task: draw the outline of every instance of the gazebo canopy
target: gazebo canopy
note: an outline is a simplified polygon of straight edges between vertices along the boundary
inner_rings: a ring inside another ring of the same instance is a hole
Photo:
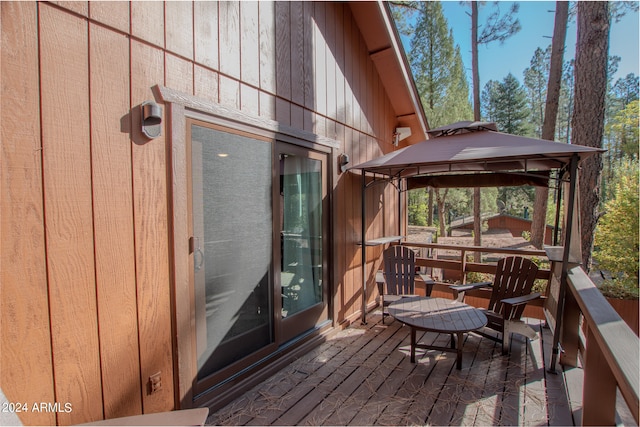
[[[464,122],[432,130],[428,133],[442,135],[387,154],[379,158],[354,166],[348,169],[386,175],[391,177],[404,178],[438,173],[463,172],[547,171],[561,168],[568,165],[573,155],[577,153],[579,162],[596,153],[606,151],[597,148],[561,143],[533,138],[518,136],[486,129],[495,128],[494,123]],[[447,132],[457,132],[452,135]]]

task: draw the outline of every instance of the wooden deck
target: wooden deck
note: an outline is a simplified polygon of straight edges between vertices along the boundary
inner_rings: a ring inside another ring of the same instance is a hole
[[[455,353],[416,350],[417,364],[409,363],[410,328],[386,317],[386,325],[381,324],[379,312],[369,316],[367,325],[356,324],[338,333],[326,342],[225,407],[209,416],[206,424],[221,425],[553,425],[580,425],[581,399],[581,369],[574,369],[555,375],[547,372],[543,362],[550,360],[551,333],[536,320],[529,322],[539,332],[540,338],[530,342],[519,336],[512,339],[510,356],[502,356],[499,344],[472,334],[466,335],[462,369],[455,370]],[[425,333],[422,342],[449,345],[449,335]]]

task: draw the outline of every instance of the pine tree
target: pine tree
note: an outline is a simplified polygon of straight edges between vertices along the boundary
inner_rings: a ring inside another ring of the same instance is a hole
[[[471,108],[468,99],[468,86],[459,47],[454,46],[453,35],[449,28],[440,3],[436,2],[422,2],[417,5],[418,12],[411,42],[411,48],[408,56],[419,93],[431,128],[470,118]]]
[[[479,24],[478,20],[479,12],[479,1],[471,1],[471,31],[472,63],[473,101],[474,120],[479,122],[481,115],[478,45],[483,44],[488,44],[495,41],[503,42],[508,38],[517,33],[521,28],[519,21],[515,16],[519,9],[519,3],[513,3],[509,11],[505,14],[501,15],[498,3],[493,4],[496,8],[489,17],[481,33],[479,35]],[[481,193],[480,188],[475,187],[473,193],[474,202],[473,205],[474,227],[474,246],[481,246]],[[474,262],[481,262],[481,254],[475,251],[474,256]]]
[[[406,3],[393,3],[396,19],[404,22],[403,27],[406,34],[412,34],[408,57],[420,97],[431,128],[471,118],[472,113],[471,105],[468,98],[469,88],[459,47],[454,45],[453,34],[449,27],[439,2],[408,2]],[[448,191],[443,190],[435,190],[441,228],[445,227],[445,219],[443,215]],[[403,13],[415,16],[415,24],[410,31],[406,24],[408,20],[403,18]],[[428,197],[427,210],[427,219],[431,218],[433,197]],[[409,207],[410,211],[414,212],[416,220],[422,221],[422,216],[417,213],[415,208]],[[416,196],[414,200],[422,200],[422,196]],[[414,190],[422,194],[426,190]]]
[[[530,62],[530,66],[524,70],[524,85],[528,94],[531,112],[531,119],[534,129],[535,136],[539,138],[542,137],[542,129],[544,121],[544,112],[547,93],[547,88],[551,55],[551,45],[544,50],[537,48]]]
[[[567,1],[557,1],[556,7],[553,40],[549,55],[549,70],[547,79],[545,108],[543,118],[541,137],[547,140],[553,140],[555,136],[560,99],[562,76],[562,69],[565,45],[569,5]],[[531,242],[537,248],[542,249],[546,227],[547,209],[550,190],[546,187],[536,187],[531,230]]]
[[[502,82],[498,83],[495,93],[496,98],[492,101],[495,106],[495,121],[498,125],[498,129],[502,132],[518,135],[527,136],[532,132],[529,122],[530,114],[526,93],[524,89],[513,75],[509,73]]]

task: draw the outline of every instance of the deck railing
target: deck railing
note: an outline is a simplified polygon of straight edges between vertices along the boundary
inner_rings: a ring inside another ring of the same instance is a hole
[[[580,266],[569,270],[566,296],[561,325],[562,330],[561,337],[562,352],[560,362],[566,366],[577,366],[579,357],[584,371],[582,425],[614,425],[616,410],[616,389],[619,389],[637,423],[639,418],[640,358],[640,339],[622,319]],[[495,274],[495,265],[469,262],[466,255],[470,252],[541,257],[547,258],[545,251],[469,246],[460,246],[425,243],[403,242],[402,244],[416,248],[439,249],[459,252],[459,259],[436,259],[428,257],[420,257],[416,259],[416,266],[454,270],[460,272],[463,283],[467,272],[473,272]],[[537,278],[549,280],[552,272],[546,269],[540,269]],[[545,300],[541,299],[536,305],[543,305]]]
[[[561,363],[570,366],[576,366],[581,353],[584,374],[583,403],[583,425],[615,425],[616,388],[619,389],[637,423],[639,418],[640,356],[640,339],[622,319],[604,297],[581,267],[574,267],[568,273],[568,290],[565,301],[561,343],[564,351],[561,357]],[[581,316],[584,322],[581,329],[580,320]],[[583,327],[586,333],[581,334]]]

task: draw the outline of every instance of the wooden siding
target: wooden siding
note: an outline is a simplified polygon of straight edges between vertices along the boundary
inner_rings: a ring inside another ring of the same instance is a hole
[[[155,98],[152,87],[160,85],[258,117],[266,118],[342,142],[331,154],[332,229],[331,290],[336,325],[358,317],[361,299],[360,230],[361,177],[339,171],[338,156],[345,152],[354,165],[392,150],[391,137],[396,117],[350,8],[346,3],[275,2],[84,2],[2,2],[2,122],[2,197],[1,201],[2,255],[0,385],[10,401],[72,403],[71,413],[20,413],[23,424],[73,424],[113,417],[170,410],[177,406],[174,385],[177,380],[174,339],[170,189],[170,128],[165,123],[161,137],[148,141],[139,131],[139,104]],[[367,238],[398,233],[398,195],[392,187],[375,186],[367,190]],[[368,250],[368,272],[374,274],[382,247]],[[151,394],[149,376],[161,373],[162,388]]]

